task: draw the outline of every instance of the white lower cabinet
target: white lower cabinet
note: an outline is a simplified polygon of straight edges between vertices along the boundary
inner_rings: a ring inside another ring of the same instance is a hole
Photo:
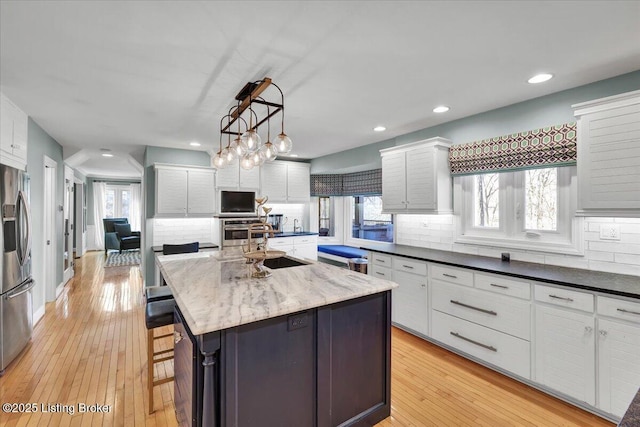
[[[286,254],[297,258],[313,260],[317,260],[317,236],[313,235],[307,236],[296,236],[272,238],[268,240],[270,248],[274,250],[281,250],[286,252]]]
[[[619,417],[623,415],[640,386],[640,303],[599,296],[598,301],[598,315],[614,317],[613,319],[599,318],[597,339],[598,351],[598,407],[603,410]]]
[[[595,321],[593,315],[550,306],[536,305],[535,335],[535,362],[536,370],[535,381],[548,387],[591,405],[595,405]]]
[[[400,326],[424,335],[428,335],[428,310],[427,263],[403,257],[375,254],[370,258],[372,262],[372,275],[396,282],[399,286],[392,291],[392,322]]]
[[[426,274],[422,276],[401,271],[393,270],[393,279],[399,286],[392,291],[392,321],[427,336],[428,331],[427,288],[427,279]]]
[[[525,378],[530,378],[530,342],[459,318],[451,315],[434,310],[432,314],[432,337],[439,341],[493,365]]]

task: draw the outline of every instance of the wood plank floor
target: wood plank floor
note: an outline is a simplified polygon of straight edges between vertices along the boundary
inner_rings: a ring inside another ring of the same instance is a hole
[[[104,254],[93,251],[77,261],[76,277],[68,283],[57,301],[47,304],[45,317],[36,325],[32,342],[0,379],[0,403],[37,403],[38,412],[18,414],[0,412],[0,426],[176,426],[173,401],[173,382],[155,388],[155,414],[146,414],[146,353],[142,281],[137,267],[104,268]],[[399,330],[394,329],[392,340],[392,416],[378,426],[614,426],[600,418],[580,410]],[[103,413],[78,413],[78,403],[109,405],[110,411]],[[42,413],[42,405],[67,405],[76,409],[73,415],[63,412]],[[172,375],[172,362],[161,365],[159,376]]]

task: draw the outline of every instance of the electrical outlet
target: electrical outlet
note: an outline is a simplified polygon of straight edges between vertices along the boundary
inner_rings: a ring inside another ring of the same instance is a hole
[[[429,228],[429,223],[427,222],[422,222],[422,224],[421,224],[423,228]]]
[[[619,224],[602,224],[600,227],[600,240],[620,240],[620,228]]]

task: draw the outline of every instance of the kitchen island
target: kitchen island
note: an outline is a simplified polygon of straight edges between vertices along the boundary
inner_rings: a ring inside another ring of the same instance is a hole
[[[239,251],[225,251],[165,256],[159,254],[156,259],[162,275],[176,298],[175,329],[175,394],[176,412],[181,425],[210,426],[311,426],[372,425],[390,415],[390,291],[396,284],[329,265],[316,263],[272,270],[272,276],[264,279],[250,279],[251,266],[247,265]]]

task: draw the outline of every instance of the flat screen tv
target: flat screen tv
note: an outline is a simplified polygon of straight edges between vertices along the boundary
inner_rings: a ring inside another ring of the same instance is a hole
[[[255,214],[255,192],[247,191],[220,191],[220,214]]]

